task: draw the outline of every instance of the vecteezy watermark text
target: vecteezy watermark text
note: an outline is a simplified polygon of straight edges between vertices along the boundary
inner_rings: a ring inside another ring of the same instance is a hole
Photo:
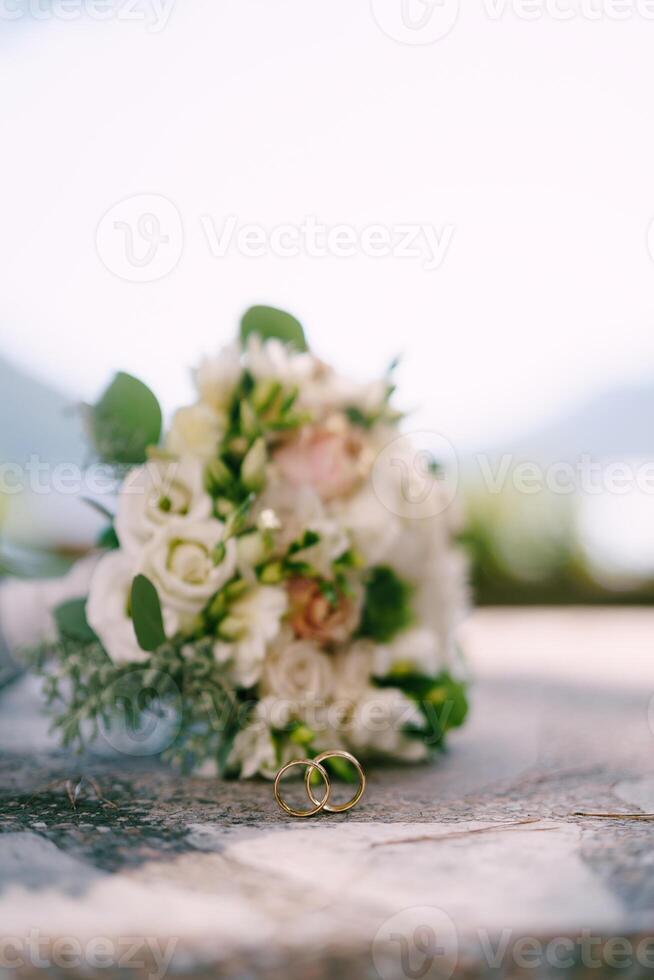
[[[427,223],[372,224],[361,226],[344,223],[329,225],[321,221],[314,215],[308,215],[298,224],[282,223],[269,227],[256,223],[241,223],[236,215],[229,215],[220,225],[211,215],[202,214],[200,221],[211,255],[221,260],[231,253],[257,259],[269,254],[283,258],[293,258],[304,256],[311,258],[351,258],[361,255],[371,258],[388,258],[419,260],[427,271],[438,269],[445,259],[454,235],[454,227],[449,223],[440,228]]]
[[[644,21],[654,21],[654,0],[480,0],[479,6],[467,6],[467,14],[479,11],[491,22],[499,23],[512,19],[527,23],[546,21],[565,23],[577,21],[598,22],[622,22],[637,18]],[[461,8],[460,0],[371,0],[371,9],[373,18],[383,33],[395,41],[408,45],[425,45],[434,43],[448,36],[456,26]]]
[[[255,260],[268,256],[284,259],[306,258],[315,259],[389,258],[419,262],[424,271],[433,272],[442,266],[450,250],[455,230],[451,222],[438,226],[428,222],[374,222],[367,224],[339,223],[329,224],[310,214],[295,222],[283,222],[267,225],[260,222],[244,221],[234,214],[219,218],[205,212],[184,221],[177,206],[165,196],[150,193],[131,196],[115,204],[103,215],[96,229],[96,248],[99,258],[108,270],[125,281],[140,283],[157,281],[170,274],[180,262],[184,250],[186,225],[189,234],[197,233],[212,259],[223,260],[233,255]]]
[[[111,20],[143,25],[149,33],[156,34],[164,30],[168,23],[176,0],[0,0],[0,21],[16,21],[26,17],[36,21],[58,20],[70,22],[84,18],[98,22],[105,22]]]
[[[372,959],[378,975],[383,980],[394,980],[436,977],[440,980],[446,980],[454,974],[461,958],[478,960],[485,971],[497,971],[498,975],[513,975],[515,969],[538,977],[544,972],[569,970],[574,968],[600,972],[617,971],[650,971],[654,969],[654,936],[642,935],[633,937],[601,935],[586,927],[571,935],[558,935],[545,939],[533,935],[517,934],[507,927],[496,933],[482,927],[465,937],[465,943],[460,941],[454,921],[445,911],[436,906],[404,908],[382,923],[372,942]]]
[[[149,936],[122,936],[118,937],[100,936],[83,939],[70,935],[50,936],[33,927],[26,935],[0,935],[0,969],[55,969],[66,970],[87,969],[94,970],[121,969],[138,971],[149,980],[163,980],[170,967],[178,942],[174,937],[165,939]]]
[[[600,459],[584,453],[572,460],[541,462],[525,460],[508,453],[498,456],[478,453],[468,458],[465,470],[466,479],[480,485],[490,495],[499,495],[508,490],[530,496],[545,492],[560,495],[625,495],[635,491],[654,496],[654,459]],[[455,448],[441,433],[421,431],[401,436],[387,444],[376,457],[370,476],[373,490],[387,509],[404,517],[432,517],[449,507],[459,491],[459,460]],[[119,489],[126,495],[137,495],[151,491],[135,482],[122,483],[130,468],[97,462],[86,466],[71,462],[52,463],[32,453],[27,459],[0,461],[0,494],[12,497],[27,491],[37,496],[54,494],[67,496],[114,497]],[[154,464],[147,464],[153,486],[164,497],[175,480],[178,464],[172,459],[163,472]]]

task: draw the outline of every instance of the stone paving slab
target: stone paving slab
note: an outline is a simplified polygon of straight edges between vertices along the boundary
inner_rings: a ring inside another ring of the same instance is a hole
[[[320,977],[578,976],[650,976],[654,968],[654,821],[575,816],[576,812],[654,812],[654,746],[648,685],[576,681],[482,671],[473,691],[470,725],[452,738],[450,749],[434,765],[370,769],[368,792],[357,809],[345,815],[293,822],[275,807],[270,784],[181,777],[147,760],[98,758],[73,759],[51,749],[25,754],[14,740],[0,757],[0,940],[21,942],[24,977],[39,970],[29,944],[39,943],[40,962],[80,976],[108,976],[107,968],[90,971],[75,959],[79,949],[92,964],[99,936],[108,942],[108,962],[144,976]],[[73,810],[64,789],[65,779],[85,772],[99,780],[105,802],[84,791]],[[0,701],[0,716],[14,696],[9,689]]]

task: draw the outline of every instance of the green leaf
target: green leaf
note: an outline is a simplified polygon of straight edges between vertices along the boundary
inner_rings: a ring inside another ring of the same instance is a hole
[[[247,310],[241,319],[240,330],[241,341],[245,345],[249,337],[253,334],[257,334],[264,340],[275,338],[294,347],[298,351],[304,351],[308,349],[303,328],[297,319],[287,312],[266,306],[254,306]]]
[[[133,465],[145,461],[147,447],[158,443],[161,434],[162,416],[159,404],[155,396],[145,384],[130,375],[121,372],[117,374],[96,405],[91,408],[89,418],[91,438],[100,457],[110,463]]]
[[[54,608],[54,618],[59,632],[62,637],[84,643],[92,642],[98,638],[87,622],[85,610],[86,600],[82,598],[66,601]]]
[[[156,589],[150,580],[143,575],[139,574],[133,580],[131,592],[131,609],[134,627],[139,646],[145,651],[152,652],[156,650],[164,643],[166,639],[160,602]]]
[[[360,629],[360,635],[369,637],[383,643],[390,641],[396,634],[410,625],[412,621],[410,602],[412,591],[411,586],[396,576],[391,568],[384,566],[377,566],[371,570],[367,582]]]
[[[97,539],[96,543],[99,548],[103,548],[109,550],[114,550],[120,547],[119,541],[113,524],[110,524],[102,530]]]

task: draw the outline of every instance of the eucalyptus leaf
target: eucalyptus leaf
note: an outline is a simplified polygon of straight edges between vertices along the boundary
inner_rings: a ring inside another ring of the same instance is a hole
[[[116,375],[95,406],[91,408],[89,415],[90,433],[96,450],[102,459],[110,463],[131,465],[145,462],[147,447],[158,443],[161,434],[162,414],[157,398],[146,385],[135,377],[121,372]]]
[[[97,547],[109,550],[119,549],[120,545],[113,523],[111,523],[102,530],[98,536],[96,543]]]
[[[275,338],[293,347],[298,351],[306,351],[308,348],[303,328],[299,321],[289,313],[275,308],[264,306],[252,306],[242,317],[240,327],[240,335],[243,345],[253,333],[258,335],[264,340]]]
[[[54,618],[60,635],[65,638],[85,643],[92,642],[98,638],[87,622],[85,610],[86,602],[84,598],[66,600],[54,609]]]
[[[135,633],[140,647],[147,652],[156,651],[166,640],[160,601],[155,587],[146,576],[139,574],[133,580],[131,591],[131,610]]]

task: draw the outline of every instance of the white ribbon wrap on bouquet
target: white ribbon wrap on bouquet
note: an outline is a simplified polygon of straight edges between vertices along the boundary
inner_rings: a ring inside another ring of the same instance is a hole
[[[9,654],[20,663],[20,652],[56,636],[55,626],[52,612],[55,607],[66,600],[83,597],[87,595],[92,572],[98,559],[95,554],[77,562],[65,575],[58,578],[35,580],[10,579],[0,584],[0,648],[4,647]]]

